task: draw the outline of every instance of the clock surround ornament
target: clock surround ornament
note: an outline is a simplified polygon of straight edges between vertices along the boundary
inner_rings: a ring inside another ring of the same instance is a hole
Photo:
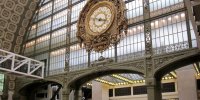
[[[80,15],[79,19],[77,23],[77,36],[79,43],[80,41],[81,47],[83,44],[87,51],[103,52],[104,51],[108,49],[111,45],[115,45],[119,42],[123,35],[124,33],[125,35],[127,34],[128,22],[126,18],[126,14],[125,4],[123,0],[89,0],[86,4],[83,9],[80,13]]]

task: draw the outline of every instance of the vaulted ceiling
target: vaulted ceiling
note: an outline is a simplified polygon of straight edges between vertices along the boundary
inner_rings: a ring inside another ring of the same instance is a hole
[[[127,74],[113,74],[108,76],[100,77],[94,80],[95,81],[105,84],[112,86],[127,85],[132,84],[145,83],[144,77],[142,75],[134,74],[129,74],[125,73]],[[168,74],[164,76],[162,80],[166,80],[175,79],[177,78],[176,72],[174,71],[172,72],[171,72]],[[92,80],[90,83],[89,81],[86,85],[90,86],[91,84],[92,86]]]
[[[141,83],[145,83],[144,78],[142,75],[134,74],[115,74],[107,76],[106,76],[95,79],[95,81],[96,81],[106,84],[113,86],[123,85],[134,84]],[[163,80],[165,80],[176,79],[177,77],[176,71],[173,71],[165,75],[162,79]],[[197,62],[193,64],[193,68],[195,69],[197,77],[198,76],[200,76],[200,62]],[[88,82],[90,83],[87,83],[87,85],[92,85],[92,82]]]
[[[26,31],[28,28],[29,23],[34,13],[37,6],[37,2],[38,4],[40,0],[0,0],[0,49],[7,50],[5,51],[10,51],[16,53],[20,53],[20,52],[22,49],[23,44],[23,40],[24,40],[26,35]]]

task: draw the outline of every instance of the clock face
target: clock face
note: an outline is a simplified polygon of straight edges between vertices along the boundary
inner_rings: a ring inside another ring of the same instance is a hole
[[[103,52],[110,47],[112,43],[114,45],[118,43],[121,37],[123,32],[122,32],[123,30],[125,34],[127,31],[128,25],[128,21],[125,17],[125,10],[126,4],[125,6],[124,0],[86,0],[88,1],[84,7],[80,14],[79,19],[77,23],[77,38],[80,43],[83,44],[87,51],[91,51],[92,50],[96,52]]]
[[[87,17],[86,18],[86,26],[89,30],[88,34],[89,33],[91,35],[99,35],[105,32],[106,32],[111,25],[114,19],[114,14],[112,10],[112,8],[113,10],[112,5],[110,5],[105,2],[105,3],[103,2],[101,3],[99,3],[95,5],[94,6],[89,12]]]
[[[107,7],[100,7],[94,11],[91,16],[89,20],[89,24],[90,30],[91,30],[96,33],[100,33],[107,29],[111,22],[112,16],[111,10]]]

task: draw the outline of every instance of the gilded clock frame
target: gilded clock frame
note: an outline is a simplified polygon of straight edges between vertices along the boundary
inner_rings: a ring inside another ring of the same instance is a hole
[[[116,12],[115,8],[113,4],[114,3],[112,3],[108,1],[103,1],[98,3],[97,3],[94,5],[92,7],[89,11],[86,16],[85,23],[86,27],[85,25],[86,33],[87,33],[91,35],[98,36],[96,35],[100,35],[106,32],[107,30],[108,32],[108,30],[111,26],[114,20]],[[112,18],[111,16],[111,21],[105,30],[99,33],[100,32],[94,32],[90,29],[89,22],[92,15],[94,11],[100,7],[103,6],[107,7],[111,10]]]
[[[126,8],[125,4],[123,0],[89,0],[83,8],[83,9],[80,13],[80,15],[77,24],[77,38],[81,45],[81,46],[83,45],[86,49],[88,51],[102,52],[108,49],[110,46],[115,45],[119,42],[122,36],[127,33],[128,23],[127,19],[126,18]],[[88,15],[91,13],[93,7],[97,7],[101,6],[101,3],[105,3],[109,6],[114,8],[111,8],[111,9],[114,15],[113,15],[114,17],[112,22],[110,26],[103,32],[102,33],[93,35],[93,33],[87,33],[91,31],[88,26],[88,18],[92,15]]]

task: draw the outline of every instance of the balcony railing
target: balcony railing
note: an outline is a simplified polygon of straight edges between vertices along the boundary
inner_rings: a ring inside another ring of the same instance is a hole
[[[0,71],[2,72],[14,74],[30,77],[37,78],[41,79],[44,78],[44,63],[33,59],[29,58],[16,54],[0,49]]]

